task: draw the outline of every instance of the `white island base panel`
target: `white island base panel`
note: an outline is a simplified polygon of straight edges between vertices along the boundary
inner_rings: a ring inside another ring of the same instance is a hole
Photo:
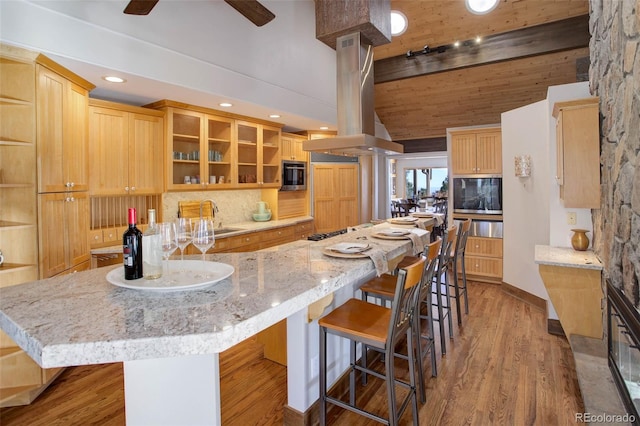
[[[195,355],[169,358],[128,361],[124,362],[125,408],[127,426],[221,425],[220,407],[219,354],[215,354]]]

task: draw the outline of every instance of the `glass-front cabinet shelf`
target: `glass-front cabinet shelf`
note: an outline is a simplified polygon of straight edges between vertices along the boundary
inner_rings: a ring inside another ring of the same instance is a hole
[[[170,115],[167,119],[169,123],[168,141],[170,141],[171,150],[170,148],[171,161],[169,169],[167,170],[168,178],[168,187],[174,189],[190,189],[190,185],[199,183],[201,173],[200,162],[203,117],[202,114],[185,111],[171,111]]]
[[[258,131],[259,125],[252,123],[242,121],[238,121],[237,124],[238,139],[237,144],[237,158],[238,160],[237,181],[240,186],[245,186],[248,184],[256,184],[258,181],[258,137],[259,133]]]
[[[209,185],[219,185],[227,187],[231,185],[232,181],[231,167],[232,163],[232,141],[235,135],[234,120],[225,117],[207,116],[207,141],[206,148],[204,153],[207,159],[206,166],[207,172],[205,176]]]
[[[281,138],[281,131],[279,128],[266,126],[262,126],[262,165],[261,182],[264,186],[279,187],[281,183],[281,152],[280,148]]]
[[[171,101],[160,101],[149,107],[161,109],[166,112],[167,156],[166,189],[172,191],[268,187],[275,188],[280,186],[281,129],[275,125],[247,120],[220,112],[198,107],[190,107],[186,109]]]

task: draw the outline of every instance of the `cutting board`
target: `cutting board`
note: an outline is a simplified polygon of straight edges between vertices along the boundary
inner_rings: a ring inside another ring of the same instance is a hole
[[[189,218],[194,219],[200,219],[200,211],[201,201],[179,201],[179,217]],[[211,201],[203,201],[202,204],[202,217],[206,219],[213,219],[213,206]]]

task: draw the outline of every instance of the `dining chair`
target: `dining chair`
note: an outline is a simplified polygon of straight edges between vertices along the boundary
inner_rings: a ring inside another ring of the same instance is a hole
[[[455,300],[458,325],[462,325],[461,302],[461,297],[464,297],[465,314],[469,313],[468,303],[467,284],[465,258],[466,244],[470,231],[472,219],[468,218],[459,225],[455,246],[453,253],[449,256],[450,262],[448,266],[452,271],[453,283],[449,283],[453,290],[453,297]],[[461,280],[462,285],[458,284]]]
[[[390,308],[352,298],[326,315],[319,319],[319,347],[320,425],[326,425],[327,404],[332,404],[374,420],[390,425],[397,425],[400,418],[408,406],[412,406],[414,426],[419,424],[416,390],[416,367],[414,333],[414,319],[417,297],[419,297],[424,270],[425,259],[421,258],[415,263],[398,271],[393,299]],[[327,391],[327,335],[333,335],[348,339],[350,343],[349,392],[349,401],[329,395]],[[386,418],[356,405],[356,372],[373,376],[386,381],[387,405],[388,410]],[[359,364],[356,359],[356,351],[358,342],[362,348],[362,354],[366,353],[367,346],[384,352],[384,373],[365,364],[362,359]],[[409,381],[396,377],[395,358],[405,358],[395,350],[401,343],[406,346],[407,354]],[[398,406],[396,399],[396,386],[405,387],[408,391]]]
[[[420,288],[420,293],[416,300],[416,305],[413,325],[414,329],[418,364],[418,377],[420,388],[421,402],[425,404],[426,398],[423,359],[427,354],[431,354],[431,367],[432,377],[437,377],[437,368],[435,350],[435,344],[431,302],[429,297],[431,293],[431,283],[434,277],[436,262],[441,247],[441,238],[425,246],[424,251],[421,256],[425,261],[424,272]],[[392,301],[395,290],[395,276],[388,274],[383,274],[364,283],[360,288],[363,300],[368,301],[371,297],[384,303]],[[401,262],[406,262],[406,258],[411,258],[413,264],[418,261],[418,257],[408,256]],[[423,339],[426,343],[426,347],[423,351],[422,343]],[[366,365],[366,353],[362,362]],[[408,264],[399,268],[406,268]]]

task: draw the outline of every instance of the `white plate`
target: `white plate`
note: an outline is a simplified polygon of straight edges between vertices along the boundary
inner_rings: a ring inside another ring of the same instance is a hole
[[[136,280],[124,280],[124,267],[116,268],[107,273],[106,280],[117,286],[131,289],[164,292],[178,291],[199,289],[210,285],[225,279],[234,273],[234,267],[225,263],[196,260],[169,260],[168,269],[168,274],[157,279],[151,280],[143,278]]]
[[[383,229],[377,232],[381,234],[388,236],[403,236],[407,235],[411,232],[405,229],[400,229],[391,228],[387,229]]]
[[[329,250],[336,251],[342,253],[348,254],[361,253],[369,248],[368,244],[361,243],[343,242],[344,243],[339,243],[326,248]]]
[[[407,217],[396,218],[392,218],[387,220],[391,223],[406,223],[408,224],[416,222],[418,220],[416,217],[406,216]]]

